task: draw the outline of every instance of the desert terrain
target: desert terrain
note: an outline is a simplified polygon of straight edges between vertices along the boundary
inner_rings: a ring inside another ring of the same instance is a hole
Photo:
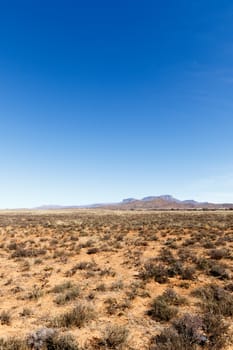
[[[206,211],[114,211],[101,209],[85,210],[71,210],[25,211],[0,211],[0,349],[24,350],[29,349],[79,350],[110,349],[148,350],[232,349],[233,284],[232,280],[233,266],[233,210]]]

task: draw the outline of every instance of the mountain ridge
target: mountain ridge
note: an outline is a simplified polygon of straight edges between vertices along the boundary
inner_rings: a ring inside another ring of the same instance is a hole
[[[176,198],[168,194],[164,195],[143,197],[142,199],[138,199],[131,197],[124,199],[120,202],[112,203],[101,203],[85,205],[71,205],[67,206],[57,205],[43,205],[32,209],[39,210],[44,210],[67,209],[89,209],[93,208],[114,209],[128,210],[141,209],[150,210],[169,209],[233,209],[233,203],[221,203],[199,202],[192,199],[182,200]]]

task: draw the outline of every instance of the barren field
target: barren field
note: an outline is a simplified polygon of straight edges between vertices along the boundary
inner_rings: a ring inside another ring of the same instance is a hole
[[[233,211],[166,211],[162,212],[85,210],[62,211],[0,212],[0,349],[24,350],[28,349],[69,350],[104,349],[163,350],[232,349],[233,284],[232,280],[233,266]]]

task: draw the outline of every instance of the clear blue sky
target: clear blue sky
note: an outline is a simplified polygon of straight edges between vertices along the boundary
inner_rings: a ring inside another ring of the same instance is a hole
[[[0,2],[0,208],[31,207],[43,204],[79,204],[118,201],[126,197],[139,197],[169,193],[181,199],[193,198],[198,200],[223,201],[233,202],[233,4],[231,0],[176,0],[133,0],[19,1],[10,0]]]

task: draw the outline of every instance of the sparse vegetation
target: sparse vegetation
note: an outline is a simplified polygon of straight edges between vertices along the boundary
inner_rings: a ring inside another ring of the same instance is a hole
[[[233,271],[233,211],[200,211],[192,212],[172,211],[156,212],[144,211],[118,212],[99,210],[78,210],[74,211],[48,212],[0,213],[0,281],[1,285],[0,336],[0,350],[105,350],[109,349],[124,350],[230,350],[232,346],[231,327],[233,312],[233,288],[231,280]]]

